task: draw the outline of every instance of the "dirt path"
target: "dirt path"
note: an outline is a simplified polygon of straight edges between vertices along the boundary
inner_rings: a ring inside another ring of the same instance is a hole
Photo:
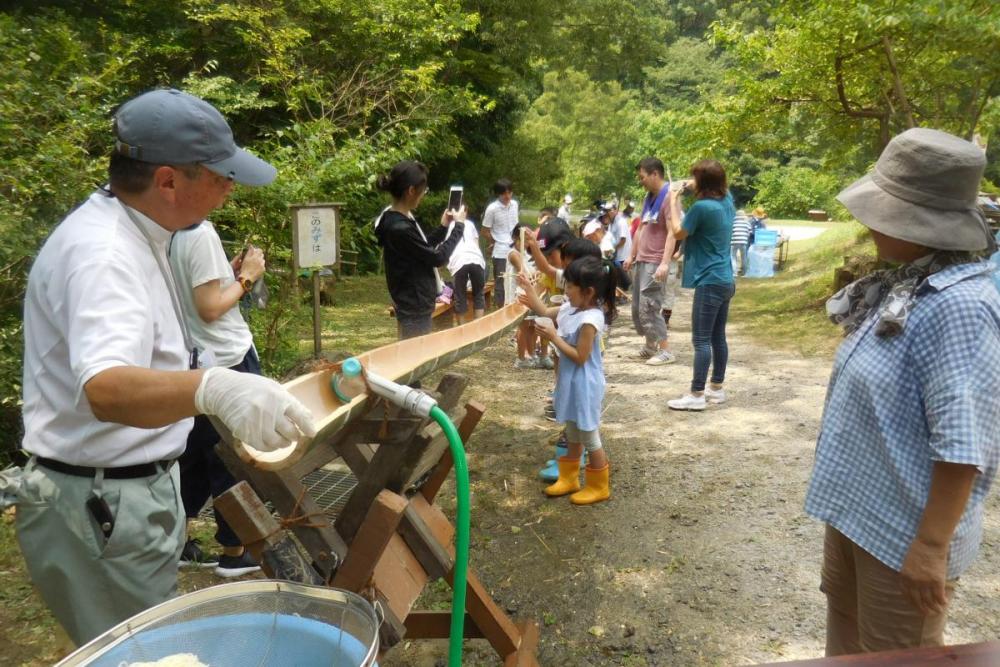
[[[482,399],[489,409],[469,448],[473,483],[473,566],[498,600],[512,615],[542,622],[541,664],[546,666],[625,665],[735,665],[822,656],[825,606],[818,588],[822,527],[802,511],[830,364],[827,358],[806,358],[750,342],[736,322],[730,325],[729,403],[699,414],[668,411],[665,400],[679,395],[690,382],[690,294],[684,294],[675,314],[672,344],[678,364],[652,368],[630,358],[640,343],[625,312],[613,328],[605,358],[608,386],[602,435],[612,463],[612,501],[588,508],[575,508],[565,499],[546,500],[536,473],[553,448],[541,445],[558,430],[540,417],[543,395],[551,384],[551,373],[513,370],[514,347],[500,344],[453,367],[473,379],[467,395]],[[980,558],[957,595],[947,639],[954,644],[1000,637],[1000,505],[994,492],[988,515],[988,530]],[[436,665],[445,653],[442,645],[420,648],[414,643],[383,662],[389,665]],[[468,643],[467,664],[500,664],[480,642]]]

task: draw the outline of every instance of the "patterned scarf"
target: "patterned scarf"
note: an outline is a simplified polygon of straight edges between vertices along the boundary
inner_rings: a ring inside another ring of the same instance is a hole
[[[875,330],[876,335],[883,337],[895,336],[902,332],[916,299],[929,276],[953,265],[977,261],[973,253],[962,251],[938,251],[897,268],[877,271],[851,283],[832,296],[826,304],[829,319],[844,328],[845,336],[850,335],[864,322],[873,309],[878,308],[878,320]]]

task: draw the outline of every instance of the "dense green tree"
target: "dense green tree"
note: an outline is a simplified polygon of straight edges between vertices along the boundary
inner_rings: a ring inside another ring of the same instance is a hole
[[[620,191],[632,183],[632,152],[637,139],[634,118],[637,111],[633,95],[615,82],[595,82],[584,73],[574,70],[545,74],[543,92],[533,103],[517,133],[517,140],[526,147],[527,159],[520,164],[520,173],[524,174],[522,190],[551,204],[567,191],[585,197],[596,197]]]
[[[236,239],[252,236],[268,249],[273,266],[289,255],[288,203],[334,199],[346,202],[343,243],[362,252],[362,265],[377,266],[377,255],[368,222],[382,200],[372,187],[375,175],[403,157],[418,156],[430,161],[458,154],[461,147],[454,133],[456,117],[479,115],[492,102],[457,74],[455,48],[465,34],[476,29],[478,17],[455,0],[393,0],[377,3],[360,0],[261,1],[251,4],[200,0],[93,3],[67,0],[38,3],[0,14],[0,192],[0,230],[5,240],[0,250],[0,418],[8,444],[17,440],[16,412],[20,391],[20,302],[30,259],[49,230],[91,189],[102,182],[111,141],[109,119],[116,106],[134,94],[158,86],[178,86],[204,97],[223,109],[240,141],[279,167],[281,178],[269,188],[237,189],[229,205],[212,216]],[[297,352],[296,302],[284,297],[253,322],[269,370],[280,372]],[[295,276],[289,271],[268,274],[274,290],[288,298]]]
[[[870,161],[896,132],[918,125],[937,127],[970,138],[977,132],[987,134],[996,128],[983,126],[1000,94],[1000,62],[989,45],[995,45],[1000,34],[1000,5],[990,0],[908,0],[870,0],[854,3],[805,0],[783,0],[773,3],[770,28],[747,29],[740,21],[722,22],[715,31],[716,41],[734,55],[736,66],[730,72],[744,104],[735,118],[743,127],[787,124],[789,119],[805,118],[808,125],[820,129],[828,159],[844,164],[844,158]],[[860,144],[865,149],[860,156],[855,148]]]

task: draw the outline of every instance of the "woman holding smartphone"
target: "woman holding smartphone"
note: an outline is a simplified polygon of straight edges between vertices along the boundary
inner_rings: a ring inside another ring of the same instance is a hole
[[[452,253],[464,235],[465,207],[455,211],[446,211],[441,218],[441,226],[425,234],[413,214],[427,191],[428,169],[420,162],[405,160],[396,164],[388,175],[379,176],[377,188],[390,194],[392,202],[375,220],[375,231],[379,244],[383,247],[388,290],[394,305],[401,340],[431,333],[436,296],[440,293],[442,284],[437,268],[447,264]]]
[[[694,349],[693,375],[690,392],[680,398],[668,401],[668,407],[675,410],[703,411],[708,403],[721,404],[727,399],[723,388],[728,357],[728,346],[725,332],[730,301],[735,292],[730,247],[735,207],[727,186],[726,172],[718,160],[701,160],[692,167],[693,180],[681,183],[679,188],[671,187],[669,194],[670,226],[676,240],[684,240],[684,258],[682,287],[694,289],[692,320],[692,341]],[[681,213],[680,198],[682,193],[692,188],[696,199],[685,215]],[[705,387],[710,364],[713,368],[710,385]]]

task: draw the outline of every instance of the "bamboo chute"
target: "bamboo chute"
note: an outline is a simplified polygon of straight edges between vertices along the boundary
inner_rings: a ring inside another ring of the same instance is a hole
[[[396,382],[407,384],[482,350],[501,338],[522,320],[527,311],[525,307],[515,302],[485,316],[459,326],[418,337],[399,341],[357,355],[365,368]],[[318,431],[313,439],[304,438],[287,447],[271,451],[257,450],[237,440],[232,444],[241,459],[259,469],[271,471],[283,470],[297,463],[315,443],[327,442],[353,420],[362,416],[368,409],[369,395],[362,394],[345,404],[334,395],[330,383],[334,368],[328,368],[300,376],[283,385],[313,413]]]

